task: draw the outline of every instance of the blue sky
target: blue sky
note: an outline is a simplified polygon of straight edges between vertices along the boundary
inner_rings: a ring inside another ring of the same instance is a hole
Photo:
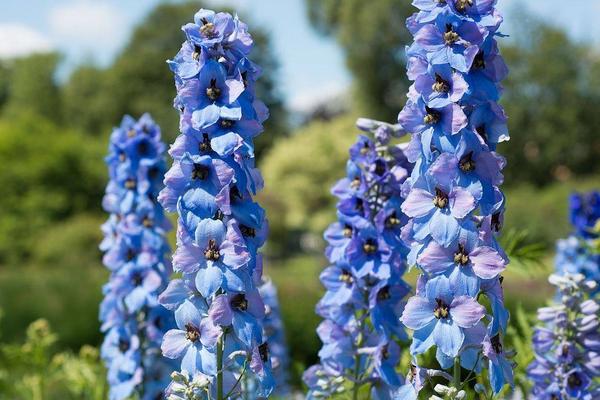
[[[64,73],[78,63],[91,61],[106,66],[127,40],[134,26],[157,4],[165,0],[0,0],[0,57],[9,57],[42,50],[56,49],[65,54]],[[303,0],[212,0],[214,7],[225,4],[232,6],[251,16],[251,22],[262,26],[272,33],[274,49],[281,63],[280,86],[288,104],[295,110],[305,110],[318,101],[344,91],[350,83],[350,77],[344,65],[343,55],[333,40],[320,37],[310,27],[306,18]],[[595,20],[600,10],[600,0],[499,0],[499,8],[506,13],[524,4],[535,14],[564,27],[576,39],[600,43],[600,26]],[[511,28],[509,18],[503,31],[510,34]]]

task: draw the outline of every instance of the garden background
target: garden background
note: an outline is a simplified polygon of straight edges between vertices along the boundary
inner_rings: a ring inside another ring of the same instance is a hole
[[[90,20],[110,10],[124,13],[139,10],[133,27],[105,26],[123,32],[111,55],[96,50],[102,43],[82,43],[78,58],[49,40],[33,47],[31,33],[21,30],[26,22],[17,20],[15,9],[25,4],[10,0],[0,5],[0,306],[0,393],[10,385],[21,385],[28,394],[22,398],[78,398],[72,386],[104,381],[94,350],[86,346],[76,358],[83,345],[98,346],[101,340],[97,315],[102,286],[108,276],[97,247],[101,239],[100,224],[106,219],[100,204],[108,176],[103,162],[111,129],[126,112],[136,117],[149,111],[162,128],[165,141],[171,143],[177,134],[178,114],[171,106],[175,92],[172,75],[164,61],[176,53],[183,38],[179,28],[201,7],[233,6],[249,24],[258,44],[253,58],[265,68],[257,93],[270,107],[271,117],[259,139],[257,159],[267,184],[259,200],[267,210],[271,231],[266,251],[266,271],[278,286],[285,327],[293,363],[292,382],[299,388],[303,368],[317,361],[319,342],[314,330],[319,321],[313,309],[323,292],[317,277],[324,266],[322,231],[335,217],[334,199],[329,193],[330,186],[343,175],[348,148],[358,134],[353,123],[358,115],[394,121],[404,102],[407,86],[402,48],[411,41],[403,22],[414,10],[409,0],[313,0],[273,1],[189,2],[120,2],[57,1],[65,25],[69,22],[69,8],[102,4]],[[534,2],[499,0],[510,36],[500,41],[510,72],[502,102],[508,114],[511,140],[498,148],[508,158],[505,183],[507,202],[505,245],[524,252],[525,257],[513,259],[504,282],[507,301],[515,316],[521,307],[529,316],[552,295],[545,279],[552,268],[554,240],[568,235],[567,200],[569,192],[600,187],[600,29],[583,29],[599,6],[578,0]],[[311,35],[308,40],[283,41],[279,33],[288,23],[292,31]],[[46,319],[57,336],[49,335],[44,324],[38,323],[28,330],[31,341],[24,346],[27,326],[39,318]],[[513,318],[513,325],[525,339],[528,331]],[[296,82],[290,82],[295,70],[302,74]],[[281,19],[285,22],[270,26],[268,22]],[[528,260],[534,252],[538,261]],[[48,373],[49,362],[56,367]]]

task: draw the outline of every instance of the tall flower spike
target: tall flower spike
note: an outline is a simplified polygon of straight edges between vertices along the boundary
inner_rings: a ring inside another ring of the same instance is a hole
[[[597,238],[598,236],[597,230],[594,229],[600,218],[600,192],[594,191],[586,193],[572,193],[569,199],[570,220],[574,227],[576,236],[577,235],[587,239],[592,238]]]
[[[339,199],[337,206],[338,221],[329,226],[324,235],[328,243],[326,255],[331,264],[321,274],[321,281],[327,291],[317,306],[317,313],[324,319],[316,330],[323,344],[319,353],[320,364],[307,369],[303,378],[309,389],[309,398],[328,398],[339,394],[357,396],[362,387],[370,390],[374,399],[387,399],[404,384],[404,379],[394,371],[400,357],[399,341],[408,339],[399,321],[404,299],[411,289],[402,279],[405,269],[405,259],[408,250],[402,243],[400,236],[406,219],[400,208],[403,202],[401,187],[410,172],[411,167],[403,153],[403,146],[390,144],[391,138],[405,135],[399,126],[366,119],[359,119],[356,125],[370,135],[361,135],[351,148],[346,170],[347,176],[336,183],[331,192]]]
[[[588,280],[600,283],[600,258],[598,234],[600,226],[597,224],[600,220],[600,193],[593,191],[588,193],[574,193],[570,196],[569,203],[570,220],[573,225],[574,230],[568,238],[557,241],[556,250],[555,266],[557,274],[582,274]],[[600,289],[597,288],[594,294]]]
[[[114,129],[110,139],[109,154],[106,159],[110,178],[103,201],[103,207],[111,215],[102,228],[105,235],[100,247],[104,254],[103,263],[111,271],[110,280],[103,288],[105,297],[101,305],[100,316],[105,337],[102,347],[102,357],[107,367],[111,400],[119,400],[127,398],[135,393],[143,399],[154,399],[161,396],[168,383],[174,364],[161,356],[160,347],[164,333],[175,324],[169,312],[158,304],[158,295],[166,287],[172,266],[164,259],[169,250],[165,235],[171,228],[156,198],[162,187],[162,178],[166,169],[164,157],[165,146],[160,137],[160,129],[146,113],[137,121],[128,116],[124,117],[120,127]]]
[[[414,82],[409,90],[407,103],[399,115],[399,122],[412,136],[406,155],[416,166],[404,185],[407,196],[400,209],[410,218],[401,236],[411,249],[408,259],[410,265],[416,265],[421,272],[415,296],[409,299],[402,316],[402,322],[414,331],[411,352],[415,359],[432,347],[436,348],[437,359],[444,370],[452,368],[454,374],[447,388],[455,392],[461,388],[461,367],[478,372],[484,365],[489,366],[490,385],[496,394],[507,384],[512,384],[512,369],[501,344],[508,321],[508,313],[504,305],[501,274],[509,261],[495,239],[503,224],[504,196],[500,188],[505,160],[495,150],[498,143],[508,139],[505,114],[497,102],[502,89],[500,83],[508,71],[498,51],[496,39],[502,18],[495,8],[496,1],[469,0],[413,1],[414,5],[420,10],[407,20],[408,29],[414,36],[414,43],[407,48],[408,76]],[[489,299],[489,310],[479,303],[482,295]]]
[[[266,398],[274,388],[269,344],[263,332],[265,309],[258,287],[262,281],[262,260],[258,250],[266,240],[267,226],[264,211],[252,198],[263,185],[261,175],[254,166],[253,138],[262,132],[268,113],[266,106],[255,97],[254,85],[261,72],[259,67],[247,58],[254,44],[245,23],[230,15],[202,9],[195,14],[193,22],[182,26],[187,38],[176,57],[168,63],[174,73],[177,92],[174,104],[179,111],[181,133],[169,151],[174,163],[165,176],[165,188],[158,197],[167,211],[178,212],[177,248],[173,257],[174,270],[182,274],[182,278],[171,281],[166,291],[161,294],[160,303],[174,312],[177,326],[166,334],[162,344],[163,355],[178,361],[179,372],[174,374],[169,394],[174,399],[192,399],[209,397],[213,399],[238,398],[248,380],[258,383],[254,395]]]
[[[527,368],[528,377],[533,381],[534,387],[528,397],[533,400],[552,399],[560,400],[600,398],[600,387],[597,382],[600,375],[600,336],[598,332],[600,305],[596,300],[590,298],[590,292],[595,291],[598,283],[586,280],[583,275],[567,273],[563,275],[552,274],[549,279],[550,283],[557,287],[558,295],[555,305],[538,309],[538,318],[542,326],[535,329],[533,336],[534,361]]]

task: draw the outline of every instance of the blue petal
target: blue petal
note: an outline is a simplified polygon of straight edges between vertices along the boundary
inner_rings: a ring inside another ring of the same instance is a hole
[[[197,273],[195,280],[196,287],[200,293],[204,297],[209,297],[215,294],[218,289],[222,286],[223,280],[223,274],[220,268],[209,262],[206,268],[200,269]]]
[[[464,334],[459,326],[450,321],[438,322],[434,330],[432,335],[436,344],[442,352],[451,357],[456,357],[460,350],[464,341]]]

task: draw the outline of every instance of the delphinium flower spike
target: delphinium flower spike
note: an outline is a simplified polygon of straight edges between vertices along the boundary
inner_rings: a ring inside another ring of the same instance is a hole
[[[442,370],[452,370],[452,377],[446,385],[439,384],[433,389],[447,397],[458,398],[464,396],[461,367],[477,373],[485,366],[489,367],[490,386],[496,394],[507,384],[512,384],[512,368],[502,344],[508,320],[508,313],[503,303],[502,274],[508,261],[496,238],[502,223],[504,208],[504,196],[499,186],[504,181],[501,171],[505,164],[504,158],[495,152],[498,142],[508,140],[505,114],[497,102],[501,92],[500,81],[507,75],[507,69],[498,51],[496,39],[502,18],[495,8],[496,0],[416,0],[412,3],[420,10],[407,20],[408,29],[414,36],[414,43],[407,48],[408,76],[414,82],[409,90],[407,103],[399,115],[399,122],[412,136],[406,155],[416,166],[403,188],[407,195],[401,209],[410,218],[402,234],[404,241],[411,248],[407,263],[417,266],[421,272],[415,296],[409,299],[402,316],[402,322],[414,331],[411,348],[417,366],[421,367],[418,356],[434,346]],[[488,298],[489,308],[483,306],[482,295]]]
[[[102,228],[105,236],[100,248],[105,252],[103,262],[111,272],[110,280],[104,287],[104,299],[101,305],[100,316],[105,337],[102,347],[102,357],[107,366],[111,400],[119,400],[127,398],[135,393],[142,399],[154,399],[161,395],[169,382],[169,377],[173,369],[173,363],[162,357],[160,347],[164,333],[174,325],[172,315],[158,303],[158,295],[166,287],[171,270],[170,263],[164,258],[169,251],[165,235],[171,227],[156,199],[162,187],[162,178],[166,169],[164,157],[165,146],[160,137],[160,129],[146,113],[137,121],[128,116],[124,117],[120,126],[114,129],[110,139],[109,154],[106,159],[109,169],[110,178],[103,201],[103,207],[111,215]]]
[[[258,289],[262,279],[262,260],[258,250],[266,240],[267,226],[264,211],[252,198],[263,185],[261,175],[254,166],[254,139],[263,129],[263,123],[268,116],[268,109],[255,95],[255,82],[261,72],[260,68],[247,58],[253,46],[252,38],[243,22],[227,13],[218,13],[202,9],[195,14],[193,22],[182,26],[187,39],[179,52],[169,64],[174,73],[177,92],[174,105],[180,112],[180,134],[170,149],[174,164],[165,176],[165,187],[158,199],[167,211],[178,213],[177,246],[173,259],[173,268],[183,277],[171,281],[166,291],[161,294],[160,303],[174,312],[177,327],[166,333],[162,345],[163,355],[179,362],[169,392],[170,399],[236,399],[241,393],[246,379],[253,379],[258,383],[254,395],[266,398],[274,388],[269,347],[263,332],[265,306]]]
[[[570,196],[570,219],[574,229],[569,237],[557,241],[556,250],[556,260],[555,264],[557,273],[583,274],[587,280],[594,281],[600,284],[600,247],[598,222],[600,221],[600,193],[594,191],[581,194],[575,193]]]
[[[395,370],[400,358],[399,341],[408,339],[399,321],[404,299],[411,289],[402,279],[408,249],[402,243],[400,234],[406,220],[400,209],[403,200],[400,188],[410,172],[411,167],[404,155],[402,145],[392,144],[391,139],[405,135],[400,126],[360,118],[356,124],[365,132],[350,149],[350,158],[346,168],[347,176],[336,183],[331,192],[339,199],[337,206],[338,221],[329,226],[324,235],[328,243],[326,255],[331,265],[323,271],[320,278],[327,291],[317,306],[317,313],[324,319],[316,330],[323,344],[319,353],[320,364],[311,367],[304,373],[304,381],[309,388],[308,399],[329,398],[339,395],[356,399],[361,391],[370,391],[373,399],[387,399],[402,387],[404,380]]]
[[[534,385],[532,391],[527,398],[534,400],[548,400],[595,399],[600,398],[600,340],[599,325],[600,304],[590,297],[590,293],[597,290],[597,282],[586,280],[582,274],[552,274],[549,280],[557,289],[558,295],[554,305],[538,309],[538,320],[544,325],[536,328],[533,337],[534,361],[527,367],[527,372]]]
[[[594,229],[600,218],[600,192],[595,191],[584,193],[572,193],[569,199],[569,212],[570,220],[575,230],[574,234],[587,239],[598,237],[598,232]]]

